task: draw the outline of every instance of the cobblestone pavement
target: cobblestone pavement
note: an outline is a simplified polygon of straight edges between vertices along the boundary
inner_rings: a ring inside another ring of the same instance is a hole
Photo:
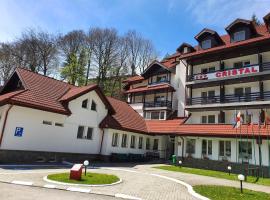
[[[178,183],[152,175],[153,171],[156,174],[163,174],[160,170],[156,171],[152,170],[150,166],[144,167],[140,165],[132,168],[128,167],[117,167],[109,168],[93,169],[89,169],[88,172],[104,173],[116,175],[121,178],[123,182],[119,184],[111,186],[100,187],[96,187],[80,186],[80,188],[89,188],[91,191],[91,193],[98,194],[103,194],[113,196],[116,194],[122,194],[130,196],[138,199],[151,200],[195,200],[196,198],[191,195],[188,191],[186,187]],[[36,186],[44,187],[44,185],[53,183],[48,183],[43,180],[43,177],[49,174],[53,173],[57,173],[69,170],[65,169],[40,169],[22,170],[19,169],[15,170],[0,170],[0,181],[12,182],[13,181],[21,181],[31,183]],[[54,184],[58,188],[62,189],[66,189],[71,186],[68,186]]]

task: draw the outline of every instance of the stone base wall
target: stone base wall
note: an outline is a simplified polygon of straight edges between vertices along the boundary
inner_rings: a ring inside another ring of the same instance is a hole
[[[188,167],[213,170],[219,171],[228,172],[227,168],[229,165],[233,168],[231,172],[235,174],[244,174],[249,173],[249,175],[252,175],[257,176],[256,173],[259,173],[260,177],[269,177],[270,179],[270,171],[269,167],[263,166],[261,168],[257,165],[245,164],[236,163],[232,163],[227,161],[219,161],[190,158],[186,158],[182,159],[180,156],[177,161],[182,160],[183,162],[183,166]]]
[[[58,163],[63,161],[76,162],[80,161],[81,162],[85,160],[94,161],[106,160],[106,158],[102,156],[98,155],[90,154],[83,154],[69,153],[49,152],[29,151],[6,150],[5,150],[0,150],[0,164],[15,163],[23,163],[44,162],[58,162]]]

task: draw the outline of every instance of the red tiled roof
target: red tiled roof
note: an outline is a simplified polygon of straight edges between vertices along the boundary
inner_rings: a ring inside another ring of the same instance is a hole
[[[17,73],[24,86],[24,90],[21,92],[11,92],[1,95],[0,96],[0,103],[9,103],[17,105],[29,107],[46,111],[59,113],[62,114],[71,114],[67,106],[67,103],[59,100],[64,100],[68,101],[78,97],[86,92],[93,90],[98,90],[96,85],[92,85],[83,87],[77,87],[61,81],[48,77],[38,74],[22,68],[17,68],[15,73]],[[104,97],[102,98],[106,100],[105,103],[106,104],[107,99]]]
[[[174,58],[172,59],[168,59],[161,61],[161,65],[162,63],[164,66],[168,68],[172,68],[176,66],[177,64]]]
[[[150,85],[134,88],[132,88],[126,91],[123,92],[126,93],[135,93],[149,91],[164,89],[169,89],[170,91],[174,91],[174,89],[171,85],[167,83],[163,83],[163,84]]]
[[[269,134],[269,139],[270,137],[270,131],[266,128],[261,128],[260,130],[258,125],[252,125],[254,126],[248,125],[243,125],[241,126],[241,130],[240,132],[240,128],[236,129],[233,128],[232,125],[228,124],[184,124],[182,125],[177,127],[176,133],[179,135],[188,136],[194,136],[223,137],[247,136],[249,137],[261,135],[263,137],[267,137]]]
[[[137,76],[133,76],[128,78],[129,79],[124,80],[123,83],[128,83],[140,81],[144,80],[144,78],[142,76],[138,75]]]
[[[143,133],[147,133],[147,128],[144,120],[139,113],[136,112],[131,106],[124,102],[110,97],[107,97],[110,103],[116,112],[114,115],[109,115],[101,122],[100,127],[103,128],[111,128],[121,130],[131,131],[136,132]]]
[[[230,41],[230,37],[228,34],[224,35],[221,36],[221,39],[224,43],[224,45],[222,45],[215,47],[207,49],[202,49],[197,46],[194,47],[196,51],[190,53],[184,54],[177,52],[174,54],[170,56],[170,58],[174,58],[179,57],[182,59],[183,59],[199,55],[212,52],[220,51],[226,49],[242,46],[243,46],[254,43],[270,39],[270,34],[267,29],[265,25],[258,25],[260,26],[255,26],[256,32],[257,32],[259,36],[254,38],[253,38],[238,42],[232,42]]]
[[[146,120],[146,124],[148,131],[148,132],[153,133],[166,133],[164,134],[176,133],[177,128],[185,122],[187,118],[175,118],[177,119],[167,120]]]

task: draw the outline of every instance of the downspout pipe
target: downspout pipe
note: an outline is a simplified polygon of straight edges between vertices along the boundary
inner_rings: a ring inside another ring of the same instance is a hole
[[[102,127],[101,131],[102,133],[101,141],[100,145],[99,156],[101,156],[103,144],[104,136],[104,130]]]
[[[12,103],[8,108],[5,114],[5,116],[2,128],[1,132],[0,141],[0,147],[1,147],[4,134],[6,125],[9,112],[13,106]]]
[[[180,137],[182,141],[182,162],[184,159],[184,139],[181,135]]]

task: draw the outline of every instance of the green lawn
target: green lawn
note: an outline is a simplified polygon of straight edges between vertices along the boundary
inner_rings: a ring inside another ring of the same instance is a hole
[[[233,174],[229,175],[228,173],[218,171],[201,169],[175,166],[163,165],[165,166],[161,166],[155,167],[154,168],[171,171],[187,173],[201,175],[219,178],[231,180],[237,180],[238,182],[238,177],[237,179],[238,174]],[[270,186],[270,178],[260,178],[256,184],[266,185]],[[256,179],[255,177],[248,176],[247,181],[247,182],[252,183],[254,183]]]
[[[56,181],[67,183],[82,184],[91,184],[96,185],[107,184],[111,184],[116,182],[120,180],[117,176],[113,175],[106,174],[92,173],[87,173],[86,176],[82,175],[82,177],[80,181],[74,180],[70,180],[69,177],[69,173],[62,173],[58,174],[54,174],[48,175],[48,177],[47,178],[51,180]]]
[[[242,194],[241,195],[240,188],[229,187],[221,186],[198,185],[196,186],[194,186],[193,189],[198,193],[213,200],[270,200],[270,195],[266,193],[253,191],[245,189],[244,189]]]

